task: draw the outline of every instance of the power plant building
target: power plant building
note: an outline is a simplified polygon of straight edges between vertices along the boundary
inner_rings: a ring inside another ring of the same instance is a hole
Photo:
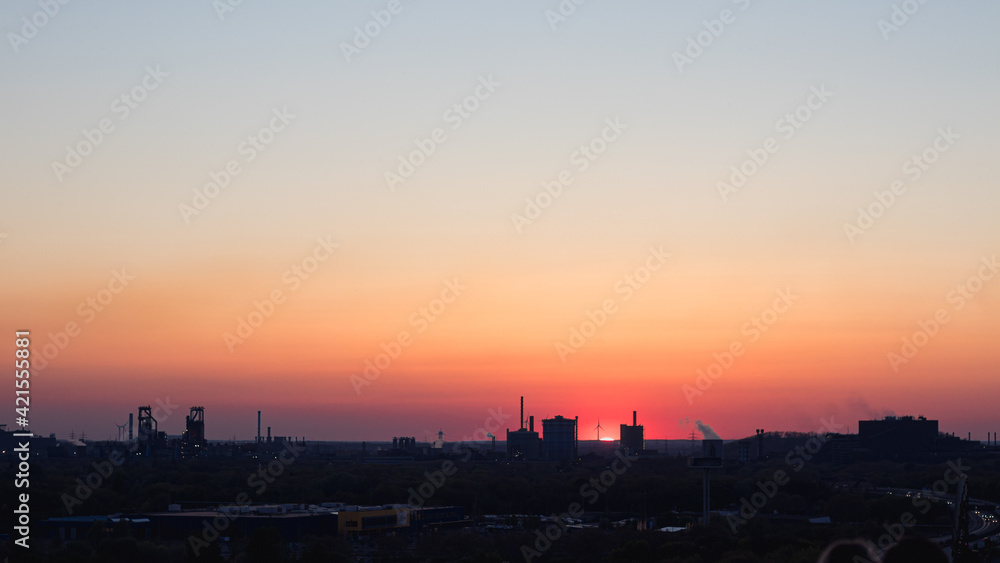
[[[186,426],[182,435],[181,448],[181,457],[186,458],[196,457],[203,454],[207,443],[205,437],[204,407],[198,406],[190,408],[190,413],[186,418]]]
[[[645,450],[644,439],[644,430],[643,426],[637,424],[637,413],[633,410],[633,422],[631,426],[624,424],[620,424],[620,443],[627,455],[635,455]]]
[[[508,460],[537,460],[541,459],[541,442],[538,432],[527,429],[522,429],[512,432],[508,430],[506,439]]]
[[[938,420],[928,420],[922,416],[915,418],[911,416],[887,416],[880,420],[865,420],[859,421],[858,441],[861,448],[870,452],[876,457],[893,459],[918,455],[933,449],[938,439]]]
[[[557,462],[575,460],[578,456],[577,437],[578,420],[565,418],[558,414],[553,418],[543,420],[543,440],[542,444],[544,457],[547,461],[553,461]]]
[[[520,428],[512,432],[507,428],[506,438],[507,460],[529,461],[540,460],[542,457],[541,441],[538,434],[534,429],[534,416],[529,417],[529,426],[525,429],[524,410],[523,395],[521,398],[521,409]]]

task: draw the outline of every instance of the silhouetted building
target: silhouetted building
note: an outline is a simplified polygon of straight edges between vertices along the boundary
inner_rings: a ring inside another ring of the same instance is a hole
[[[534,418],[532,415],[529,419],[529,428],[524,428],[511,432],[508,428],[506,437],[507,457],[510,460],[538,460],[542,458],[542,446],[538,432],[534,431]]]
[[[558,415],[553,418],[543,420],[543,439],[542,446],[545,459],[549,461],[562,461],[575,460],[577,456],[577,418],[571,419]]]
[[[137,420],[138,426],[137,443],[135,451],[137,455],[148,456],[153,455],[156,451],[162,449],[166,444],[166,436],[164,432],[158,430],[158,422],[152,415],[152,409],[150,405],[139,406]]]
[[[537,432],[534,431],[534,416],[529,417],[529,426],[525,429],[524,406],[524,397],[521,395],[520,404],[520,426],[518,430],[513,432],[507,429],[506,441],[507,455],[507,460],[541,460],[542,454],[541,441]]]
[[[633,410],[633,422],[631,426],[624,424],[620,424],[620,442],[627,455],[634,455],[644,451],[645,447],[644,442],[644,430],[642,425],[637,425],[637,413]]]
[[[928,420],[922,416],[915,418],[911,416],[887,416],[882,420],[859,421],[858,439],[860,447],[870,452],[874,457],[894,459],[915,457],[920,456],[934,449],[938,435],[938,420]]]
[[[418,453],[417,443],[414,437],[393,437],[391,455],[399,456],[414,455]]]
[[[743,439],[738,442],[738,461],[743,462],[749,462],[751,459],[751,443],[750,439]]]
[[[190,458],[205,454],[206,447],[204,412],[204,407],[191,407],[190,413],[186,418],[186,425],[182,437],[180,452],[182,458]]]
[[[858,458],[857,454],[860,447],[859,435],[855,434],[844,434],[832,433],[826,435],[826,441],[824,444],[820,459],[840,464],[849,464],[855,462]]]

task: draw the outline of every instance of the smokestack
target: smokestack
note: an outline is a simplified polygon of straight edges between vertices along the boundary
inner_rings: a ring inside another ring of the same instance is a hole
[[[267,442],[270,443],[271,441],[271,428],[269,425],[267,428]]]
[[[520,428],[522,431],[525,427],[524,426],[524,398],[522,395],[520,398]]]
[[[261,440],[261,412],[262,411],[258,410],[257,431],[257,442],[259,443]]]
[[[130,412],[129,415],[128,438],[130,442],[133,438],[133,413]]]
[[[633,426],[637,426],[637,411],[634,410],[633,413]]]
[[[529,417],[529,430],[533,432],[534,430],[534,419],[533,415]]]

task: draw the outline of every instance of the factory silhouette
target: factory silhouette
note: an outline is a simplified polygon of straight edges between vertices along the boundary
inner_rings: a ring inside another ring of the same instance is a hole
[[[686,458],[682,471],[702,480],[701,509],[691,519],[707,526],[714,514],[739,519],[757,511],[713,505],[713,480],[720,470],[771,461],[792,464],[789,458],[841,465],[870,461],[937,463],[999,454],[995,432],[984,443],[940,432],[938,421],[919,416],[893,416],[859,421],[857,434],[834,432],[818,433],[770,432],[757,428],[753,436],[724,441],[709,426],[696,422],[703,439],[663,441],[660,448],[651,447],[635,410],[630,424],[620,424],[619,440],[579,440],[579,417],[558,415],[541,420],[541,434],[536,430],[534,416],[525,417],[523,396],[518,429],[507,428],[504,443],[498,448],[496,436],[488,435],[487,441],[446,442],[442,431],[435,440],[421,442],[410,436],[397,436],[383,442],[309,442],[303,437],[272,435],[270,426],[262,426],[262,411],[257,412],[257,433],[252,441],[207,440],[206,407],[190,406],[181,436],[172,438],[159,428],[157,407],[143,405],[120,426],[117,440],[57,439],[54,435],[31,438],[31,450],[37,459],[84,459],[95,469],[77,480],[79,487],[62,495],[70,515],[53,515],[39,522],[44,540],[54,545],[87,537],[98,522],[110,532],[126,522],[133,536],[163,542],[187,539],[197,545],[219,544],[225,553],[230,549],[228,535],[204,529],[206,520],[239,530],[238,537],[248,537],[258,530],[275,527],[284,538],[326,533],[348,540],[462,528],[485,522],[486,528],[516,519],[522,526],[527,515],[477,514],[451,496],[452,504],[435,502],[439,491],[462,464],[471,461],[502,475],[511,471],[529,473],[535,468],[632,467],[646,462],[671,464],[671,459]],[[83,502],[114,472],[109,462],[143,471],[193,462],[205,467],[247,459],[258,469],[246,482],[252,492],[236,499],[236,504],[210,504],[175,498],[159,509],[126,514],[112,513],[81,515],[74,511],[101,511],[101,507]],[[430,463],[423,482],[406,490],[394,503],[368,505],[346,503],[337,498],[316,498],[314,503],[263,502],[259,495],[292,464],[312,459],[324,464],[338,462],[351,466],[377,464],[386,466]],[[0,426],[0,448],[10,452],[15,446],[14,435]],[[635,515],[640,530],[681,528],[658,528],[650,517]],[[967,532],[968,522],[955,524],[956,536]],[[582,521],[572,524],[580,529],[599,525]],[[602,478],[613,474],[606,468]]]
[[[272,427],[262,425],[262,411],[257,411],[256,437],[251,441],[206,439],[206,407],[192,406],[185,418],[185,428],[179,437],[170,437],[158,427],[157,408],[150,405],[139,406],[134,416],[130,413],[126,424],[120,425],[117,440],[89,440],[71,435],[70,439],[33,436],[34,451],[45,457],[100,457],[127,444],[133,456],[179,459],[245,456],[252,457],[280,450],[287,443],[304,446],[307,454],[322,457],[357,457],[373,463],[435,458],[449,455],[447,444],[461,443],[479,458],[497,461],[571,463],[585,456],[619,450],[626,456],[686,455],[695,456],[703,446],[687,440],[659,440],[660,449],[648,447],[643,424],[638,424],[638,412],[632,411],[632,424],[620,424],[618,440],[581,441],[579,437],[579,418],[559,415],[541,420],[541,434],[536,428],[534,416],[525,417],[522,395],[519,428],[507,428],[503,447],[497,448],[497,436],[487,434],[488,441],[446,442],[444,432],[438,432],[436,440],[417,441],[413,436],[397,436],[385,441],[306,441],[305,436],[272,435]],[[988,433],[986,442],[974,441],[970,432],[966,438],[939,432],[939,422],[922,416],[888,416],[878,419],[858,421],[858,433],[824,432],[821,456],[824,461],[843,463],[871,460],[920,461],[932,462],[942,456],[997,448],[997,433]],[[783,451],[780,444],[785,437],[802,433],[755,431],[754,436],[724,441],[709,427],[698,422],[698,430],[715,451],[712,456],[734,463],[764,460]],[[13,435],[0,424],[0,446],[13,447]]]
[[[524,399],[522,395],[521,400],[520,428],[512,432],[508,429],[506,435],[506,454],[508,460],[523,461],[543,461],[566,462],[577,458],[579,453],[578,416],[571,419],[558,415],[542,421],[543,434],[540,436],[534,427],[534,416],[528,416],[528,426],[525,428]],[[644,451],[643,427],[636,422],[636,411],[633,411],[633,422],[631,426],[622,423],[620,437],[621,447],[627,455],[636,455]]]

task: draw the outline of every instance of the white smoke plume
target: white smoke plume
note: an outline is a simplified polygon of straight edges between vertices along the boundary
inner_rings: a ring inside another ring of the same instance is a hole
[[[702,435],[703,439],[710,440],[721,440],[721,438],[709,425],[705,424],[699,419],[695,421],[695,426]]]

